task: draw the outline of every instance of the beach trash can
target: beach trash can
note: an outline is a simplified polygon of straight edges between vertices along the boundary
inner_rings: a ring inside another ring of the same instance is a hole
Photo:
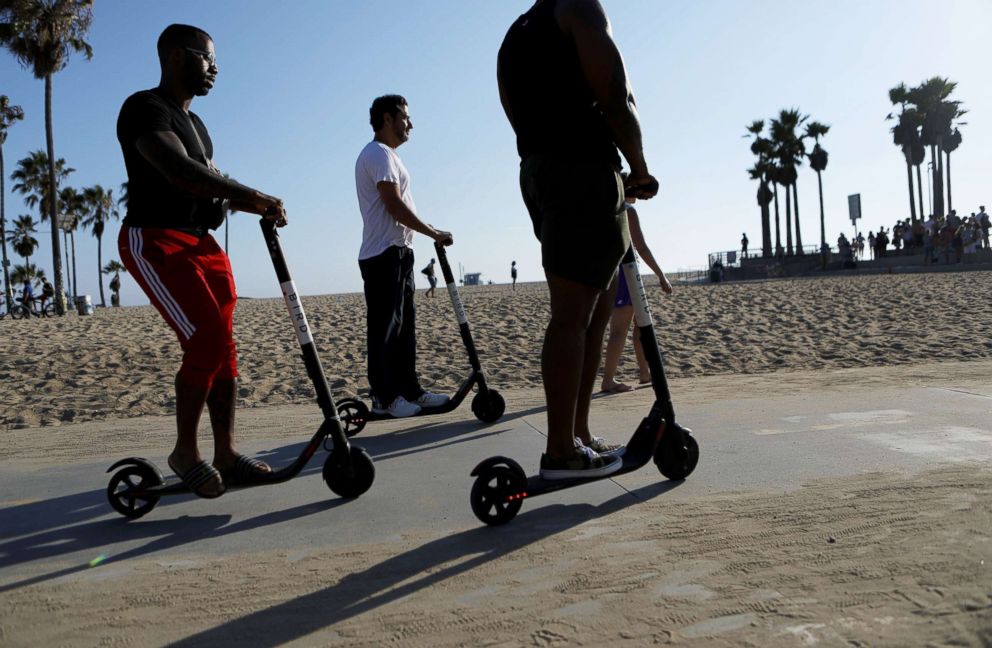
[[[81,296],[77,296],[75,302],[76,308],[78,315],[82,316],[93,315],[93,307],[91,297],[90,295],[83,295]]]

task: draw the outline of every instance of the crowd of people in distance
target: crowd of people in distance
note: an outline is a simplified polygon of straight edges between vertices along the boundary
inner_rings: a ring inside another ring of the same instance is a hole
[[[989,234],[990,218],[982,204],[978,212],[962,218],[952,209],[947,217],[930,215],[926,220],[900,220],[889,230],[882,226],[877,232],[869,231],[867,240],[860,231],[852,241],[843,234],[838,237],[838,251],[843,256],[847,254],[856,260],[865,258],[866,249],[871,259],[879,259],[891,256],[923,254],[925,264],[942,263],[961,263],[965,255],[974,254],[981,250],[990,248]]]

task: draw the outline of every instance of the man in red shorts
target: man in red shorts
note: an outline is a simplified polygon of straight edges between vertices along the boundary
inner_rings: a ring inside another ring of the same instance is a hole
[[[194,96],[207,96],[218,74],[213,41],[206,32],[193,26],[172,24],[163,31],[156,44],[161,67],[161,83],[153,89],[135,93],[124,102],[116,127],[127,170],[129,201],[118,244],[123,263],[179,338],[184,357],[175,381],[178,437],[168,465],[200,497],[217,497],[226,490],[226,484],[249,480],[272,470],[265,463],[237,453],[232,437],[237,390],[237,359],[232,327],[236,295],[230,260],[207,231],[221,225],[227,208],[263,215],[281,227],[288,222],[282,201],[222,176],[213,164],[213,146],[202,120],[188,109]],[[198,449],[197,431],[204,404],[208,410],[215,443],[213,463],[204,461]]]

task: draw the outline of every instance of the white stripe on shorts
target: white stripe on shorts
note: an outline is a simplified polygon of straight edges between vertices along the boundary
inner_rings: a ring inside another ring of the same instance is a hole
[[[164,285],[151,264],[143,258],[142,253],[143,240],[140,228],[131,227],[129,231],[129,242],[131,246],[131,252],[142,277],[153,292],[155,297],[172,319],[175,326],[187,339],[191,338],[196,330],[172,295]]]

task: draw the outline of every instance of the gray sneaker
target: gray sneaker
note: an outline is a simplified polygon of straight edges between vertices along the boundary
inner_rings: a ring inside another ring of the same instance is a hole
[[[401,396],[397,396],[386,410],[389,415],[395,418],[403,418],[413,416],[417,414],[421,411],[421,407],[413,403],[411,403]]]
[[[603,477],[611,474],[621,469],[623,464],[622,459],[614,456],[602,456],[585,446],[578,446],[573,456],[566,459],[553,459],[542,453],[540,464],[540,476],[545,479],[550,480]]]
[[[627,447],[623,444],[613,444],[600,437],[593,436],[589,444],[585,444],[577,437],[573,438],[576,447],[586,446],[602,456],[609,457],[623,457]]]

